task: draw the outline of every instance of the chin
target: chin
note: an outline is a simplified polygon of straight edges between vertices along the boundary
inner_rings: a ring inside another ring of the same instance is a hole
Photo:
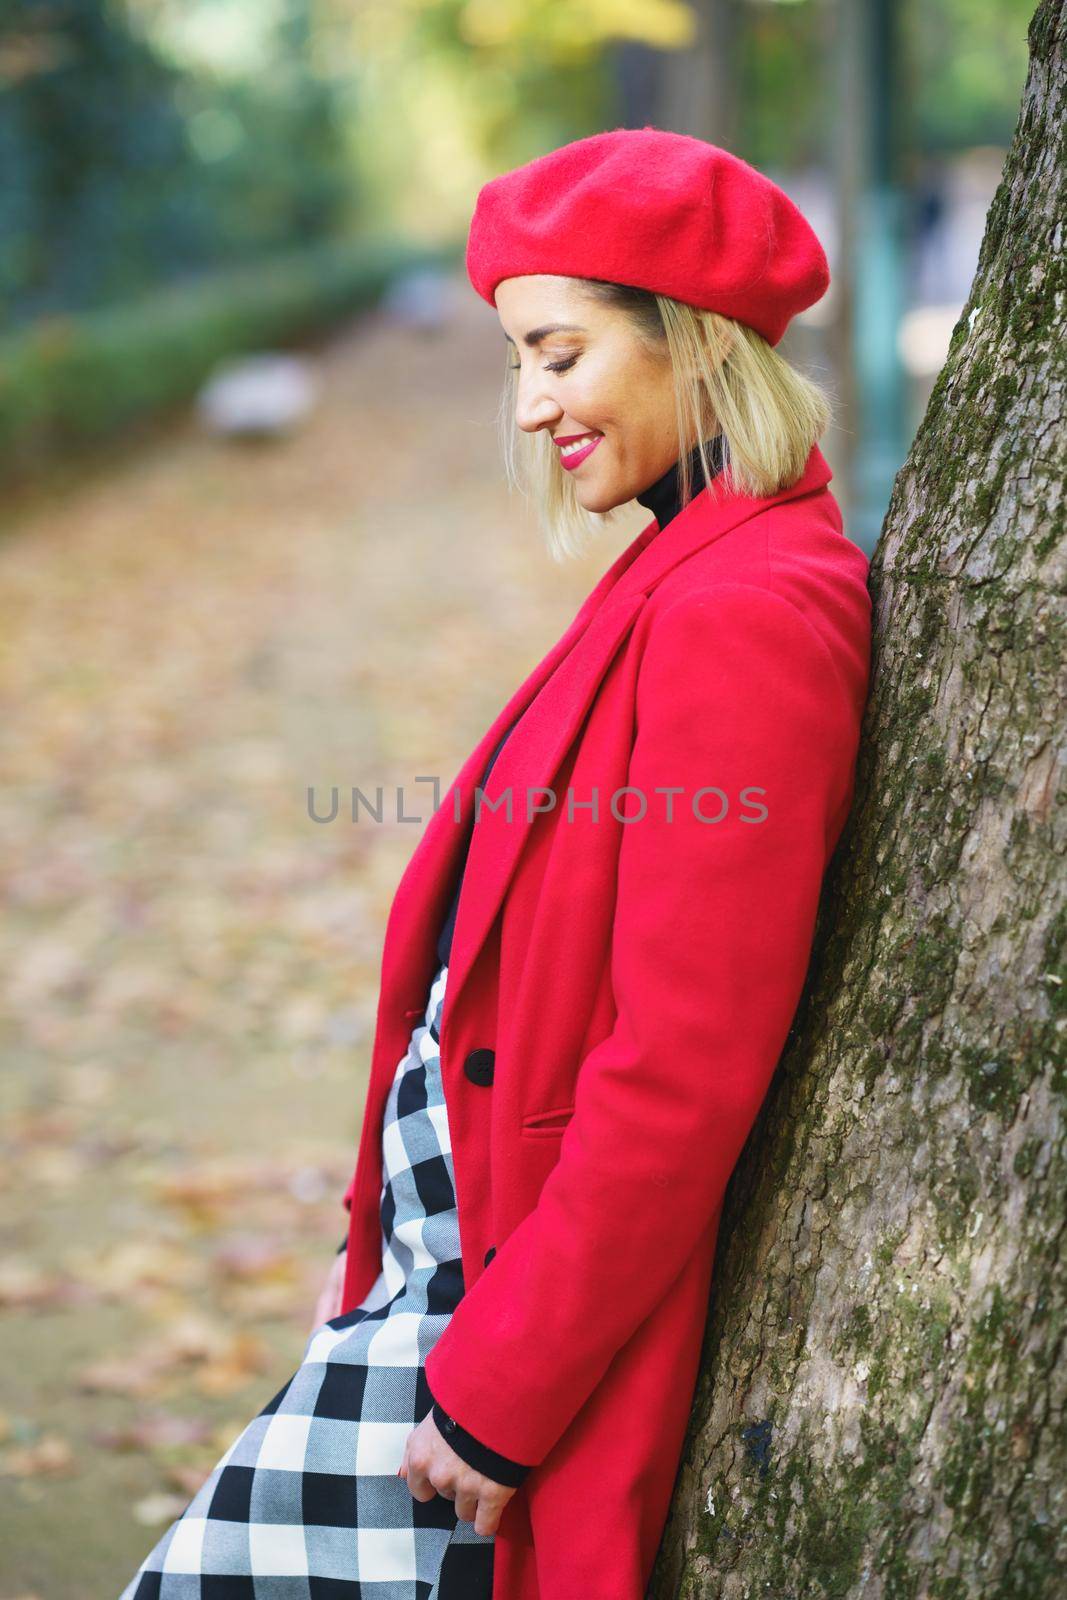
[[[578,486],[577,497],[584,510],[593,513],[602,514],[624,503],[617,495],[603,490]]]

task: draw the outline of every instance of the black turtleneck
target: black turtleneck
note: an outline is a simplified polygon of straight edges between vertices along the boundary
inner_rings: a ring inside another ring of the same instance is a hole
[[[680,510],[680,482],[682,459],[680,456],[655,482],[637,494],[635,499],[653,513],[661,532]],[[455,893],[437,941],[437,961],[442,965],[449,960],[465,862],[460,868]],[[704,441],[712,476],[717,476],[724,466],[724,436],[721,432]],[[702,466],[698,447],[694,446],[690,453],[690,493],[693,498],[704,486]],[[490,756],[482,775],[480,786],[484,790],[495,762],[514,724],[505,731]]]
[[[679,457],[655,482],[634,497],[637,501],[651,511],[661,531],[680,509],[682,457]],[[724,466],[725,437],[721,432],[704,441],[712,476],[717,476]],[[690,494],[692,499],[704,488],[703,471],[698,445],[689,452],[690,472]]]

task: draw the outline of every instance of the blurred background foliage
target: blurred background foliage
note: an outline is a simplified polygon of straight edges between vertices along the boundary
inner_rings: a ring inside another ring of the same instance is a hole
[[[0,62],[4,85],[0,122],[5,180],[0,195],[0,278],[10,318],[23,324],[47,312],[110,304],[159,283],[330,237],[346,226],[359,206],[345,152],[347,111],[336,85],[316,67],[309,7],[262,5],[236,62],[226,17],[256,16],[254,7],[121,5],[112,0],[43,0],[7,12]],[[196,19],[211,26],[211,10],[221,34],[215,51],[197,51]]]
[[[684,53],[695,44],[699,12],[678,0],[235,0],[8,0],[0,13],[0,289],[6,325],[21,326],[47,313],[106,305],[165,282],[330,238],[387,226],[438,239],[464,228],[476,187],[493,173],[565,141],[626,120],[620,57],[629,44],[660,54]],[[976,143],[1007,143],[1017,113],[1030,0],[926,0],[899,7],[909,73],[909,142],[914,150],[944,157]],[[793,166],[817,159],[841,129],[822,71],[834,6],[797,2],[748,4],[733,71],[739,109],[738,152],[758,165]],[[671,126],[669,104],[653,119]]]
[[[604,128],[653,124],[713,140],[757,165],[795,197],[825,242],[834,278],[829,295],[791,329],[785,353],[827,373],[845,424],[828,443],[858,539],[869,547],[967,291],[1025,75],[1030,0],[382,0],[5,0],[0,26],[0,479],[27,478],[192,394],[219,361],[260,345],[293,343],[378,300],[391,277],[428,260],[459,267],[473,201],[484,180],[555,146]]]

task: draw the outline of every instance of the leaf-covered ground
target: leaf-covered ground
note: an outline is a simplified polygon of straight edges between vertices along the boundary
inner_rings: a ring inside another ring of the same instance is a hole
[[[406,812],[426,818],[432,801],[416,774],[439,773],[443,787],[516,685],[553,642],[602,570],[646,520],[639,507],[582,562],[556,566],[521,500],[505,489],[493,422],[505,350],[496,316],[459,281],[447,330],[421,334],[377,316],[361,319],[312,356],[323,393],[314,417],[286,442],[244,447],[210,440],[185,418],[8,512],[0,541],[0,887],[0,1012],[3,1226],[0,1235],[0,1553],[0,1600],[112,1600],[234,1436],[296,1366],[345,1220],[341,1202],[358,1141],[386,912],[420,825],[346,820],[348,791],[407,786]],[[308,818],[308,785],[325,812],[332,784],[343,793],[340,819],[321,825]]]

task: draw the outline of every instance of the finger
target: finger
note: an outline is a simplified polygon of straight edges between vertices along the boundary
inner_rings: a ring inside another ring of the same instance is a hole
[[[474,1523],[478,1509],[478,1498],[476,1494],[466,1491],[455,1494],[455,1501],[457,1518],[463,1522]]]
[[[479,1498],[476,1503],[475,1514],[473,1518],[475,1531],[478,1535],[488,1537],[496,1534],[500,1519],[500,1507],[494,1502]]]
[[[433,1498],[437,1491],[423,1468],[409,1459],[406,1477],[409,1490],[416,1499],[423,1503]]]

